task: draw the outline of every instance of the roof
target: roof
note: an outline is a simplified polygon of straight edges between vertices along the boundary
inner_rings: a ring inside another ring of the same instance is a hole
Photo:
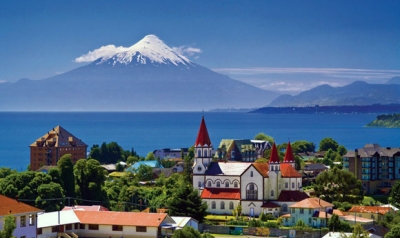
[[[72,210],[76,210],[93,211],[109,211],[108,209],[102,206],[98,205],[87,206],[81,205],[76,205],[74,206],[66,206],[61,210],[63,211]]]
[[[153,168],[153,172],[158,178],[162,173],[166,179],[167,178],[169,177],[174,173],[172,168]]]
[[[270,155],[269,163],[280,163],[280,161],[277,150],[276,145],[277,144],[273,143],[272,148],[270,154]]]
[[[240,176],[251,164],[252,163],[238,162],[211,162],[206,172],[206,175],[227,175]]]
[[[264,202],[261,207],[264,208],[277,208],[281,206],[273,202],[269,201],[265,202]]]
[[[383,215],[393,210],[389,207],[371,206],[352,206],[352,208],[348,211],[349,213],[353,212],[364,213],[374,213]]]
[[[243,153],[247,151],[255,151],[255,149],[253,145],[253,143],[251,143],[250,139],[243,139],[239,140],[234,140],[235,142],[236,147],[240,150],[241,153]]]
[[[364,224],[371,224],[375,221],[372,219],[367,218],[351,215],[353,214],[349,214],[347,215],[338,217],[340,218],[338,219],[342,220],[346,221],[350,223],[355,223],[353,222]]]
[[[327,170],[328,168],[327,166],[321,163],[317,163],[313,164],[307,164],[304,166],[304,170],[306,171],[315,170]]]
[[[32,213],[38,213],[44,211],[42,210],[37,208],[19,201],[15,199],[13,199],[3,195],[0,195],[0,216],[5,216],[11,213],[12,214]]]
[[[167,213],[145,213],[125,212],[103,211],[76,211],[75,209],[75,213],[80,222],[81,223],[88,224],[111,225],[136,226],[156,227],[160,226],[163,221],[167,218]]]
[[[333,209],[333,212],[331,213],[335,214],[340,217],[343,216],[347,215],[347,213],[342,211],[338,209]]]
[[[282,190],[278,198],[278,201],[281,202],[297,202],[307,198],[309,198],[309,196],[304,192],[298,191]]]
[[[319,198],[314,197],[312,198],[307,198],[300,201],[290,206],[292,208],[325,208],[329,207],[330,208],[334,206],[334,205]]]
[[[363,158],[373,157],[376,153],[380,156],[389,157],[393,157],[393,155],[400,152],[400,148],[382,147],[378,144],[367,144],[362,148],[357,149],[357,152],[360,157]],[[349,151],[342,157],[352,158],[356,157],[355,156],[355,151]]]
[[[294,163],[295,161],[291,146],[290,142],[289,140],[285,154],[285,156],[283,162],[286,163]]]
[[[301,178],[302,176],[296,169],[292,167],[292,165],[288,163],[286,164],[281,163],[280,166],[282,177],[287,178]]]
[[[369,232],[376,235],[383,237],[390,231],[390,229],[383,226],[384,225],[369,224],[365,224],[367,225],[363,225],[363,228]]]
[[[59,211],[53,212],[48,212],[40,214],[38,214],[37,224],[37,228],[56,226],[60,224],[62,225],[67,224],[79,223],[80,222],[77,216],[76,215],[74,210],[65,210],[58,212]]]
[[[41,146],[58,147],[62,147],[79,146],[83,146],[87,147],[87,144],[86,144],[69,132],[60,126],[58,125],[38,139],[29,146],[34,147]]]
[[[325,219],[329,219],[333,216],[332,215],[326,212],[322,211],[315,211],[312,217],[316,218]]]
[[[240,200],[240,189],[226,188],[205,188],[201,194],[201,198],[204,199],[225,199],[236,200]]]
[[[158,162],[160,161],[154,160],[149,160],[147,161],[140,161],[136,162],[128,168],[125,170],[129,171],[136,170],[142,165],[149,166],[152,168],[163,168],[163,166]]]
[[[54,168],[58,168],[58,166],[47,165],[43,165],[43,166],[36,170],[36,172],[40,172],[47,173],[52,169]]]
[[[323,238],[343,238],[352,237],[353,233],[336,232],[329,232],[322,237]],[[373,234],[369,234],[368,237],[371,238],[379,238],[381,237]]]
[[[195,144],[195,147],[200,146],[206,146],[204,145],[210,146],[212,145],[211,142],[207,129],[204,118],[204,116],[203,115],[202,119],[198,133]]]
[[[222,151],[226,151],[234,144],[234,140],[232,139],[222,139],[219,145],[218,149]]]
[[[116,169],[116,165],[114,164],[109,164],[105,165],[101,165],[101,168],[102,166],[105,170],[110,171],[115,171]]]
[[[171,217],[175,222],[177,227],[183,227],[191,220],[196,221],[198,224],[198,221],[190,217],[185,217],[171,216]]]
[[[259,173],[265,178],[267,178],[268,177],[269,167],[267,163],[254,163],[252,164]]]

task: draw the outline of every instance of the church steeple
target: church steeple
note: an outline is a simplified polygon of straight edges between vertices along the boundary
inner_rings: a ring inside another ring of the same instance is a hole
[[[276,145],[277,144],[273,143],[272,148],[270,153],[269,166],[269,170],[272,171],[279,171],[280,169],[280,161],[277,150]]]
[[[212,146],[211,144],[211,140],[210,140],[207,128],[205,123],[204,116],[202,116],[202,119],[198,133],[195,144],[195,147],[207,145],[208,146]]]
[[[202,119],[196,140],[194,147],[195,147],[195,160],[193,168],[193,174],[204,174],[212,160],[212,146],[204,118],[204,116],[203,115]]]
[[[295,169],[295,161],[291,146],[290,142],[289,140],[285,154],[285,156],[283,162],[284,163],[290,163]]]

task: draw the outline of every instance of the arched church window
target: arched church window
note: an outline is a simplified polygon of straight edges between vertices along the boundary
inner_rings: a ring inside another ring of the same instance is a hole
[[[201,181],[198,182],[198,187],[201,187]]]
[[[253,171],[250,172],[250,177],[253,177]]]
[[[228,188],[229,188],[229,182],[225,182],[225,187]]]
[[[238,186],[238,182],[234,182],[234,187],[237,188]]]
[[[213,209],[216,209],[216,202],[214,200],[211,205],[212,210]]]
[[[225,203],[222,201],[220,204],[220,209],[225,209]]]
[[[274,194],[274,190],[271,190],[271,195],[273,198]]]
[[[257,185],[256,185],[253,183],[249,183],[246,188],[246,198],[249,200],[257,200],[258,198],[258,194]]]
[[[207,187],[211,187],[211,181],[208,181],[207,183]]]
[[[218,180],[217,185],[217,187],[220,187],[220,182]]]
[[[230,202],[229,205],[229,209],[232,210],[234,209],[234,205],[233,202]]]
[[[197,154],[199,155],[196,157],[201,157],[201,150],[199,148]]]
[[[207,157],[207,150],[204,150],[204,157]]]

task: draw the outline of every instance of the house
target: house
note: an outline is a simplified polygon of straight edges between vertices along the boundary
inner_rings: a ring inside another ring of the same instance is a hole
[[[171,216],[171,218],[175,221],[176,225],[177,228],[180,229],[184,228],[186,226],[190,226],[194,228],[195,230],[199,230],[198,229],[199,222],[195,219],[190,217],[185,217]]]
[[[369,219],[371,219],[376,222],[383,220],[385,214],[393,211],[394,210],[390,207],[370,206],[352,206],[352,207],[348,212],[349,214],[353,214],[354,216],[361,217]]]
[[[156,158],[161,159],[159,160],[174,158],[182,158],[182,152],[184,158],[188,153],[188,148],[173,149],[167,148],[165,148],[163,149],[154,150],[153,153],[155,157]]]
[[[332,211],[334,205],[323,200],[319,198],[314,197],[312,198],[307,198],[290,206],[290,213],[282,216],[284,218],[283,222],[285,226],[295,226],[297,221],[301,220],[309,226],[314,227],[326,227],[328,220],[331,216]]]
[[[195,155],[193,169],[193,187],[198,190],[201,197],[208,205],[208,212],[215,214],[232,214],[232,210],[241,204],[243,214],[251,216],[257,216],[262,212],[269,212],[277,216],[283,212],[288,212],[287,207],[309,196],[302,191],[302,175],[294,169],[295,163],[290,143],[288,145],[287,151],[284,161],[280,162],[275,144],[273,144],[269,163],[229,162],[224,159],[213,162],[212,151],[213,148],[208,133],[204,118],[203,116],[195,144]]]
[[[367,144],[362,148],[360,148],[353,151],[348,151],[343,157],[343,169],[352,172],[357,178],[361,180],[364,190],[368,194],[380,193],[383,194],[388,194],[391,188],[400,178],[400,148],[380,147],[380,144]]]
[[[264,154],[264,151],[269,149],[272,147],[268,141],[256,140],[243,139],[239,140],[235,139],[222,139],[218,148],[215,154],[214,158],[221,160],[223,159],[229,161],[238,161],[249,162],[254,161],[259,158],[262,158]]]
[[[147,161],[139,161],[135,163],[126,169],[127,172],[133,172],[137,170],[141,165],[150,166],[152,168],[163,168],[163,167],[158,160],[149,160]]]
[[[3,195],[0,195],[0,230],[3,230],[4,226],[4,220],[7,215],[12,215],[15,219],[16,224],[16,228],[13,233],[13,236],[18,237],[26,237],[30,238],[32,237],[36,237],[37,221],[37,215],[44,211],[19,201],[15,199],[9,198]]]
[[[57,237],[62,234],[67,234],[73,237],[122,237],[126,238],[157,237],[171,235],[176,226],[175,221],[165,213],[145,213],[123,212],[101,211],[95,211],[71,209],[64,211],[45,213],[38,216],[38,237]]]
[[[308,175],[312,177],[317,175],[321,172],[327,171],[329,168],[325,165],[321,163],[317,163],[313,164],[306,164],[304,167],[303,172]]]
[[[51,130],[31,144],[30,146],[30,170],[35,171],[44,165],[51,165],[56,166],[59,160],[63,155],[67,154],[71,154],[71,159],[74,164],[80,159],[87,159],[87,145],[83,141],[79,139],[69,132],[60,126],[56,126]]]

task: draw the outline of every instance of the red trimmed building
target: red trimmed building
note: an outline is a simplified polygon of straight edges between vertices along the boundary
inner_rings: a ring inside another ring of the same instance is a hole
[[[215,214],[232,214],[232,210],[241,204],[242,208],[242,214],[250,216],[258,216],[261,212],[270,213],[276,216],[289,213],[289,206],[308,197],[302,190],[302,175],[295,168],[295,162],[290,143],[289,141],[283,163],[280,162],[275,144],[273,144],[269,163],[223,162],[212,162],[212,151],[213,147],[208,133],[204,118],[203,116],[200,126],[194,147],[195,147],[195,159],[193,167],[193,187],[199,190],[201,197],[208,205],[208,212]]]

